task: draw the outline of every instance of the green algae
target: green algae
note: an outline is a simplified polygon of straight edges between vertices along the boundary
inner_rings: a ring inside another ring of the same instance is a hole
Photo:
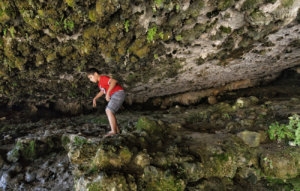
[[[156,121],[150,119],[147,117],[144,116],[140,117],[136,125],[136,129],[140,131],[145,131],[149,133],[150,134],[155,134],[161,132],[162,132],[162,127],[160,127],[160,125],[156,123]]]
[[[23,149],[21,149],[22,156],[26,159],[32,160],[36,158],[36,144],[34,140],[31,140],[27,145],[23,144]]]
[[[235,4],[235,1],[233,0],[221,0],[217,2],[217,8],[222,11],[223,11],[229,8]]]
[[[15,146],[10,152],[9,160],[13,160],[16,162],[21,157],[22,159],[29,160],[34,160],[37,156],[36,145],[36,141],[34,140],[30,140],[29,142],[25,142],[20,140],[18,140]]]
[[[189,15],[193,18],[197,18],[201,13],[201,11],[205,6],[205,2],[202,0],[194,0],[196,1],[192,1],[191,5],[190,5],[188,10],[187,11],[187,15]]]
[[[128,147],[120,147],[120,148],[110,145],[103,145],[99,148],[98,149],[96,155],[93,159],[93,160],[92,164],[98,168],[99,169],[122,168],[121,167],[126,165],[130,162],[133,155],[133,154],[129,149]]]
[[[87,188],[88,191],[109,191],[114,190],[125,191],[129,191],[131,190],[127,182],[125,177],[121,175],[116,175],[112,177],[109,177],[105,175],[101,175],[101,179],[100,177],[99,180],[94,182],[88,183]]]
[[[93,22],[96,22],[97,20],[97,14],[96,10],[89,10],[88,14],[88,18]]]
[[[179,180],[172,176],[167,176],[163,178],[158,180],[154,180],[146,183],[145,191],[154,191],[152,190],[159,191],[167,191],[165,190],[172,191],[183,191],[185,190],[185,186],[183,181],[181,180]]]
[[[73,8],[75,7],[76,3],[76,1],[74,0],[64,0],[67,4],[69,6]]]
[[[159,191],[163,191],[167,190],[172,191],[183,191],[185,188],[185,182],[181,179],[178,178],[174,175],[173,175],[171,171],[166,171],[164,172],[152,166],[147,166],[144,170],[144,174],[143,178],[140,182],[138,187],[146,191],[152,191],[154,190]]]
[[[87,139],[83,137],[77,136],[75,136],[74,140],[74,144],[73,142],[74,146],[78,147],[82,147],[83,145],[87,143]]]
[[[263,3],[263,0],[246,0],[243,4],[241,8],[244,12],[245,11],[252,10],[256,8],[261,4]]]
[[[148,43],[145,43],[145,39],[141,38],[136,40],[135,39],[135,43],[134,41],[129,48],[129,51],[132,52],[132,53],[140,58],[143,58],[147,56],[150,51],[150,47]]]
[[[232,30],[231,27],[227,26],[229,27],[226,27],[222,25],[223,26],[220,26],[219,30],[224,33],[229,34],[233,31]]]

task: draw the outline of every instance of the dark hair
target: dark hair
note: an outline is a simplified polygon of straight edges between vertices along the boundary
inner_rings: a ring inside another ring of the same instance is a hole
[[[93,75],[95,73],[100,74],[99,70],[95,68],[89,68],[87,71],[87,75]]]

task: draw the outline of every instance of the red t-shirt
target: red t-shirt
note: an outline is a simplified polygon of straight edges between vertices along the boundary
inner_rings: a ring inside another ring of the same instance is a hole
[[[111,79],[109,76],[107,76],[101,75],[98,83],[98,86],[101,91],[105,91],[104,92],[105,95],[109,87],[109,83]],[[115,87],[111,90],[110,95],[111,96],[116,92],[121,90],[125,90],[121,87],[123,86],[121,86],[117,83]]]

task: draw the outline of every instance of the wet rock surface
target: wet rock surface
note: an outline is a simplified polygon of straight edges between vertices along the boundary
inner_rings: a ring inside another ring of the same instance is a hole
[[[293,71],[288,71],[282,80],[268,86],[248,89],[236,92],[229,92],[217,98],[218,102],[213,104],[205,103],[189,107],[177,105],[163,110],[133,110],[125,107],[117,116],[121,129],[121,134],[104,138],[105,133],[109,131],[107,119],[103,112],[68,117],[52,118],[43,118],[33,121],[28,118],[19,118],[27,115],[12,111],[13,115],[2,113],[1,128],[0,167],[0,190],[7,190],[180,190],[242,190],[246,188],[253,190],[299,190],[300,154],[300,146],[289,146],[288,142],[284,141],[280,143],[270,140],[267,133],[270,124],[275,121],[286,123],[290,115],[300,112],[299,81],[299,75]]]

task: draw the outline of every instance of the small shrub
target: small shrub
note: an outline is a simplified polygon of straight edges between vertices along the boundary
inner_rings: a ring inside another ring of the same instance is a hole
[[[283,140],[291,141],[296,145],[300,145],[300,119],[299,115],[295,114],[294,115],[289,117],[289,122],[286,126],[286,124],[280,124],[277,122],[273,123],[269,126],[268,133],[271,140],[276,140],[279,142],[281,142]]]
[[[155,26],[151,28],[150,28],[147,33],[147,39],[148,43],[152,42],[154,39],[156,35],[157,31],[157,27]]]

